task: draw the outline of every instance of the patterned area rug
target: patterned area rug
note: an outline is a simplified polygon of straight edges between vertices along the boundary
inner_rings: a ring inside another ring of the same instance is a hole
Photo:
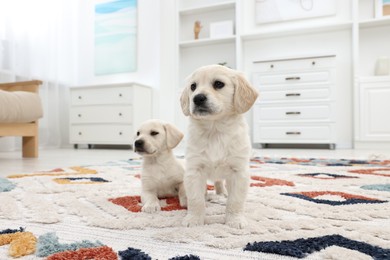
[[[0,179],[0,259],[19,257],[23,259],[295,259],[299,258],[314,259],[390,259],[390,161],[332,160],[313,158],[306,159],[288,158],[261,158],[251,159],[251,185],[246,205],[246,215],[250,225],[242,230],[233,229],[223,224],[226,198],[215,195],[210,184],[207,198],[206,225],[201,227],[188,228],[180,227],[187,210],[180,207],[177,198],[161,198],[162,211],[154,214],[140,213],[141,160],[118,161],[79,167],[63,168],[25,174],[11,174],[6,178]]]

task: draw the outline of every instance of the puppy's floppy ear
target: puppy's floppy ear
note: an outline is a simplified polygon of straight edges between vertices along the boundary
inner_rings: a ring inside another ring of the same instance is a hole
[[[233,100],[233,105],[236,112],[240,114],[247,112],[252,106],[256,100],[258,96],[258,93],[256,89],[251,86],[251,85],[245,78],[242,74],[238,73],[237,73],[235,77],[236,78],[235,83],[235,90]]]
[[[181,105],[182,110],[185,116],[189,116],[190,114],[190,106],[189,95],[189,91],[187,87],[183,89],[180,99]]]
[[[178,145],[183,138],[184,135],[183,134],[180,130],[173,125],[168,123],[164,124],[164,126],[166,133],[166,139],[167,145],[169,149],[172,149]]]

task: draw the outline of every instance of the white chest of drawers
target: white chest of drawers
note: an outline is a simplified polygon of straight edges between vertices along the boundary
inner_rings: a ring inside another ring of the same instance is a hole
[[[289,59],[281,59],[261,61],[255,62],[254,66],[255,70],[252,76],[252,83],[260,90],[260,96],[254,107],[253,114],[253,141],[266,147],[269,144],[329,144],[330,148],[335,149],[335,126],[336,122],[335,109],[335,61],[336,57],[332,55],[307,57]]]
[[[152,92],[150,87],[145,86],[135,83],[123,83],[116,84],[75,87],[70,88],[70,142],[76,148],[81,144],[88,144],[89,149],[92,144],[128,145],[131,145],[136,129],[142,122],[152,117]]]

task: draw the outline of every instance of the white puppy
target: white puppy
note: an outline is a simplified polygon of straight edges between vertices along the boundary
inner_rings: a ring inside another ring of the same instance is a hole
[[[219,194],[223,189],[221,184],[225,180],[228,194],[226,212],[225,223],[232,227],[242,228],[247,224],[243,215],[244,205],[249,185],[249,163],[251,148],[251,144],[248,132],[248,127],[243,114],[249,110],[257,98],[258,93],[240,73],[226,67],[218,65],[210,65],[199,68],[189,76],[181,97],[181,105],[184,114],[190,117],[186,155],[186,172],[184,178],[184,183],[188,200],[188,213],[183,222],[184,226],[195,226],[204,224],[205,210],[205,190],[207,178],[217,182],[216,190]]]
[[[177,146],[184,136],[176,127],[168,123],[158,120],[148,120],[142,124],[137,132],[137,136],[134,142],[134,151],[143,156],[142,171],[141,177],[142,187],[141,199],[143,206],[141,211],[151,213],[160,210],[159,197],[169,197],[179,195],[180,206],[186,206],[187,201],[183,185],[184,166],[180,161],[175,158],[172,149]]]

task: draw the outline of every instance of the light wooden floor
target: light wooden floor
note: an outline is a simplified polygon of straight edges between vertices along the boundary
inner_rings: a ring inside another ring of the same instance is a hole
[[[114,160],[125,160],[131,158],[140,157],[130,150],[98,149],[52,149],[54,150],[41,149],[39,158],[23,159],[20,151],[12,152],[0,152],[0,177],[4,177],[10,174],[19,173],[27,173],[40,170],[50,170],[56,168],[106,162]],[[390,159],[390,150],[380,150],[376,151],[372,150],[328,150],[318,149],[314,150],[302,149],[257,149],[253,151],[253,156],[284,157],[299,157],[303,158],[312,157],[330,158],[363,159]],[[185,153],[181,150],[176,150],[176,154],[181,155]]]

